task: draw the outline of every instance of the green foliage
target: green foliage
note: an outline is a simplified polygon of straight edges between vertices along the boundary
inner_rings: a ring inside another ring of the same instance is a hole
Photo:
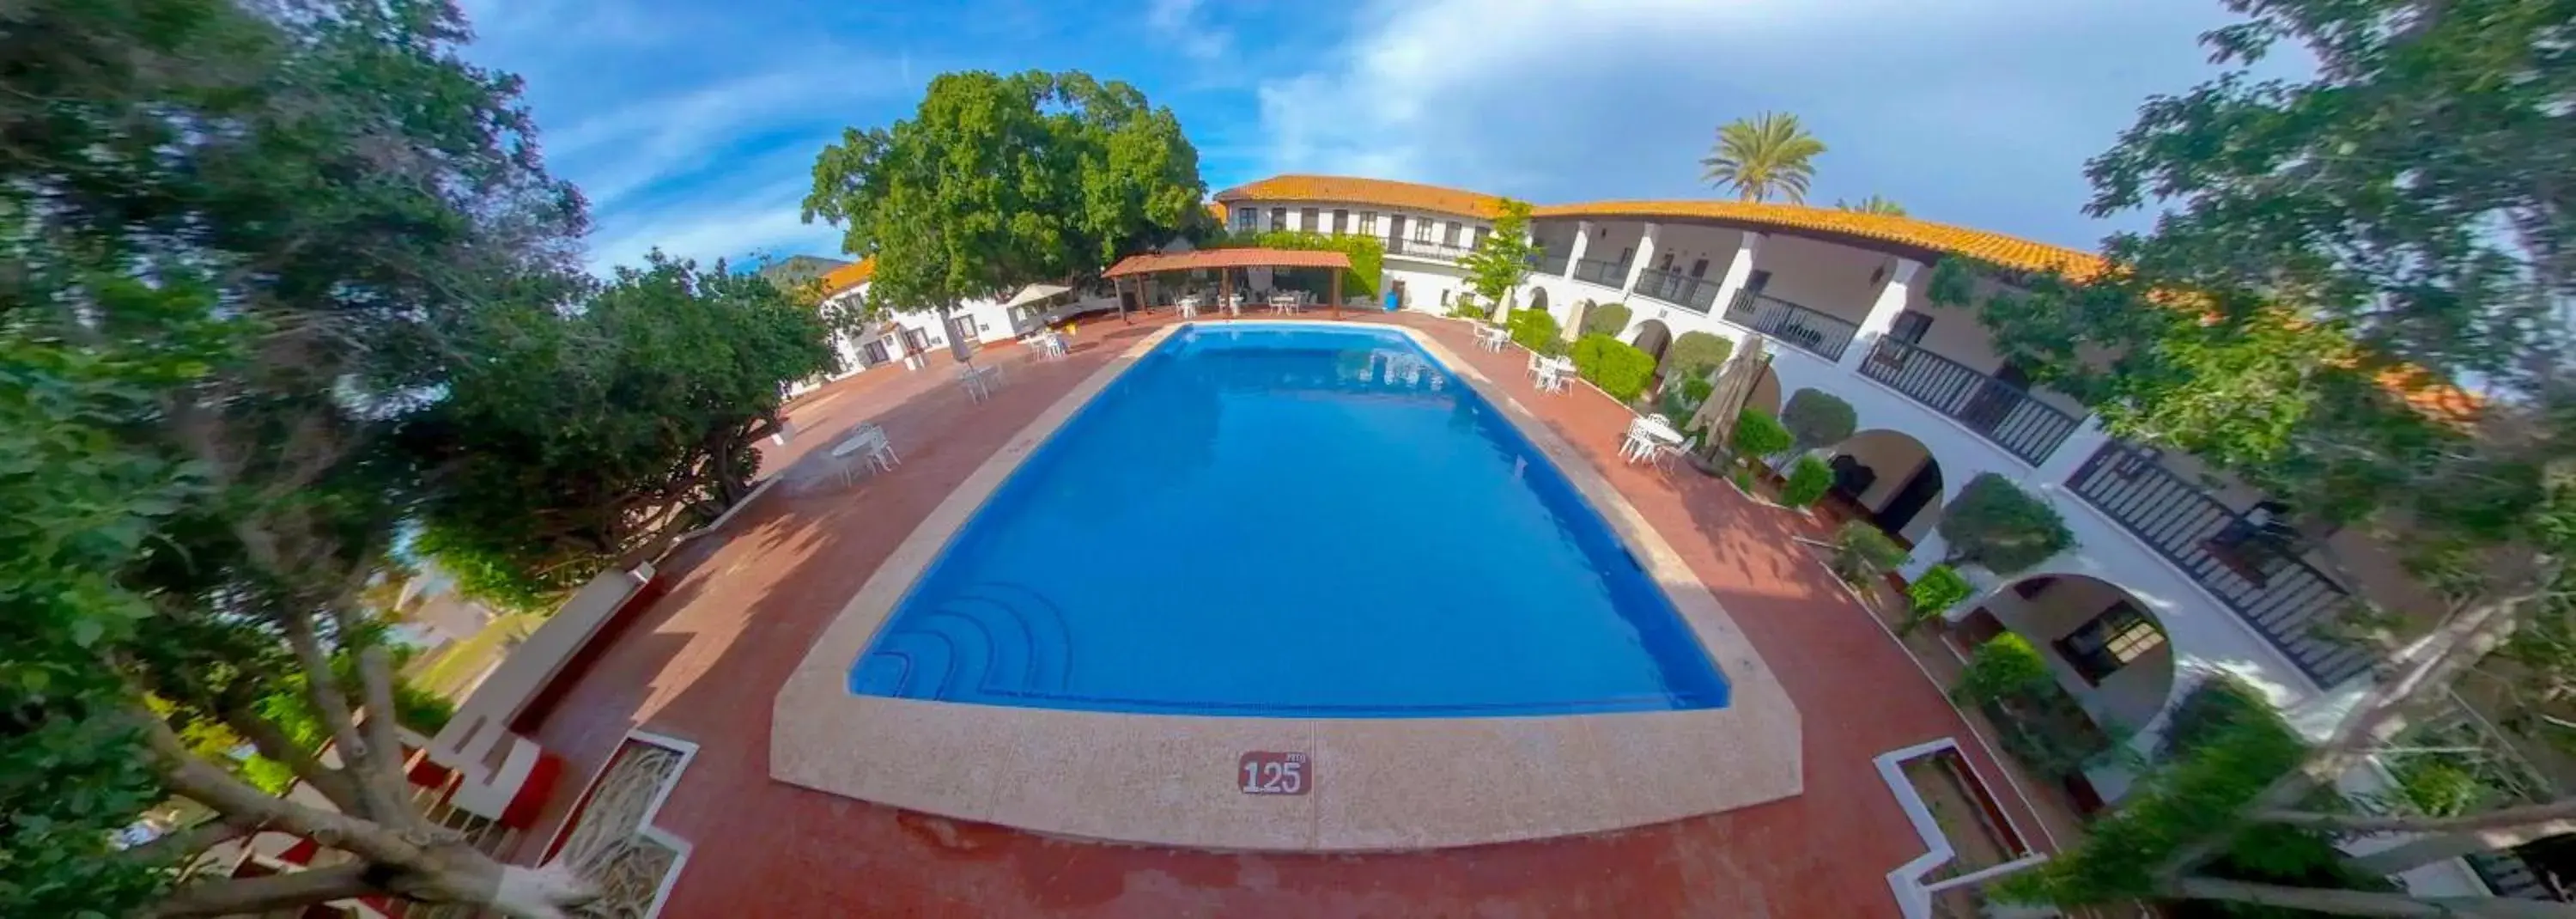
[[[1730,482],[1740,491],[1751,494],[1755,486],[1755,482],[1751,470],[1738,466],[1730,475]]]
[[[1446,315],[1451,318],[1484,319],[1490,315],[1490,311],[1477,303],[1470,293],[1460,292],[1451,297]]]
[[[1908,552],[1878,528],[1864,521],[1853,520],[1845,523],[1837,530],[1830,565],[1835,574],[1847,583],[1857,586],[1869,584],[1901,565],[1908,557]]]
[[[1812,160],[1828,148],[1803,129],[1794,114],[1765,112],[1752,119],[1738,119],[1720,127],[1710,154],[1702,159],[1703,180],[1718,188],[1734,190],[1743,201],[1766,201],[1778,196],[1793,204],[1802,202],[1814,172]]]
[[[1790,507],[1801,508],[1812,506],[1825,495],[1833,483],[1833,473],[1824,461],[1814,456],[1801,456],[1792,467],[1781,493],[1781,502]]]
[[[1615,338],[1624,331],[1631,317],[1631,309],[1624,303],[1595,304],[1585,311],[1581,324],[1581,336],[1597,335]]]
[[[1795,444],[1791,434],[1776,418],[1758,409],[1747,407],[1740,412],[1730,444],[1736,455],[1747,459],[1771,456],[1789,449]]]
[[[1733,341],[1705,332],[1691,331],[1676,337],[1667,347],[1662,358],[1662,370],[1666,380],[1704,380],[1728,359],[1733,349]]]
[[[1102,83],[1079,71],[1057,74],[968,71],[934,77],[912,118],[867,131],[850,128],[816,158],[802,216],[841,226],[845,253],[878,258],[869,297],[899,311],[925,311],[997,294],[1031,282],[1093,276],[1120,255],[1161,243],[1197,219],[1206,188],[1198,173],[1198,156],[1173,114],[1124,81]]]
[[[459,368],[448,397],[404,427],[403,438],[416,451],[450,458],[449,484],[419,508],[425,527],[415,549],[457,575],[460,591],[503,607],[544,610],[615,561],[647,543],[705,523],[747,494],[758,468],[757,442],[776,428],[785,384],[827,370],[832,358],[823,321],[761,277],[664,258],[657,251],[642,269],[621,268],[607,285],[581,293],[579,311],[536,306],[487,309],[477,320],[475,341],[489,344],[481,360]]]
[[[1669,418],[1677,420],[1688,419],[1703,405],[1713,392],[1714,386],[1708,380],[1700,378],[1688,378],[1664,387],[1662,411]],[[1700,436],[1699,432],[1693,432],[1692,439],[1694,446]]]
[[[1896,202],[1873,193],[1869,196],[1856,202],[1837,199],[1834,206],[1840,210],[1892,216],[1906,216],[1907,212],[1905,208]]]
[[[0,77],[0,215],[0,570],[0,856],[0,916],[122,916],[144,911],[170,881],[168,866],[114,857],[111,834],[171,793],[140,742],[147,727],[205,738],[221,713],[299,686],[306,675],[285,646],[291,629],[335,655],[369,645],[372,629],[345,591],[377,566],[416,497],[441,485],[441,457],[407,454],[390,432],[437,397],[475,352],[463,343],[480,307],[530,298],[575,268],[585,221],[580,195],[543,172],[515,77],[466,64],[458,55],[465,24],[447,3],[240,4],[215,0],[98,0],[13,5],[11,66]]]
[[[1907,591],[1909,606],[1907,617],[1900,628],[1900,633],[1908,633],[1969,598],[1974,592],[1973,585],[1953,567],[1944,564],[1931,567],[1909,585]]]
[[[1654,358],[1641,350],[1607,336],[1587,335],[1577,341],[1572,349],[1572,357],[1579,375],[1622,403],[1633,401],[1643,392],[1654,371]]]
[[[1514,312],[1509,321],[1510,336],[1515,343],[1543,355],[1553,355],[1566,349],[1560,326],[1548,311],[1539,309],[1528,309]]]
[[[1351,266],[1343,280],[1344,295],[1373,298],[1378,294],[1377,282],[1383,276],[1384,240],[1374,236],[1351,234],[1326,234],[1295,230],[1272,230],[1227,236],[1210,241],[1205,248],[1231,248],[1252,247],[1307,251],[1331,251],[1343,253],[1349,258]],[[1303,273],[1308,269],[1276,269],[1274,275]],[[1320,284],[1318,293],[1329,295],[1329,277]]]
[[[1505,197],[1498,203],[1499,211],[1492,228],[1458,263],[1467,274],[1468,287],[1477,293],[1483,303],[1508,305],[1514,293],[1525,281],[1530,271],[1530,261],[1536,250],[1529,236],[1530,204]]]
[[[1987,704],[2028,695],[2053,682],[2045,661],[2031,644],[2018,634],[2007,632],[1985,642],[1974,651],[1958,682],[1952,689],[1953,696],[1964,703]]]
[[[1783,407],[1779,420],[1791,435],[1793,448],[1805,450],[1817,449],[1841,442],[1852,435],[1856,426],[1856,413],[1849,403],[1835,396],[1813,388],[1803,388],[1794,393]]]
[[[1946,561],[1952,564],[1979,564],[2003,576],[2018,573],[2074,546],[2074,538],[2055,509],[1998,474],[1984,473],[1975,478],[1944,510],[1938,528],[1950,547]]]

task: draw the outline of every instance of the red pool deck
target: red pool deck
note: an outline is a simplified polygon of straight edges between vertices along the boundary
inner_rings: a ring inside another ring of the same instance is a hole
[[[1615,833],[1482,847],[1365,856],[1220,853],[1072,841],[909,813],[770,780],[771,701],[812,640],[879,564],[955,485],[1076,382],[1167,317],[1083,322],[1068,358],[1039,363],[1013,346],[988,350],[977,360],[1009,364],[1007,384],[989,402],[970,404],[942,355],[924,372],[880,367],[806,395],[789,412],[802,437],[765,455],[781,481],[722,530],[665,559],[660,578],[670,589],[613,634],[534,727],[533,739],[566,759],[568,777],[589,776],[637,727],[702,746],[655,822],[696,847],[665,908],[664,917],[809,916],[1143,917],[1374,916],[1864,917],[1897,915],[1884,875],[1924,851],[1870,759],[1882,752],[1953,736],[2018,827],[2036,838],[2039,824],[1932,681],[1793,540],[1824,535],[1819,527],[1687,470],[1624,466],[1616,454],[1628,411],[1586,387],[1551,396],[1529,386],[1524,353],[1478,351],[1465,324],[1409,315],[1358,318],[1420,327],[1482,369],[1583,452],[1673,546],[1751,638],[1799,708],[1804,735],[1805,793],[1773,804]],[[903,465],[845,488],[827,458],[806,455],[863,419],[884,425]],[[1167,546],[1067,547],[1107,565],[1187,565],[1188,551]],[[519,856],[531,861],[579,792],[562,788]]]

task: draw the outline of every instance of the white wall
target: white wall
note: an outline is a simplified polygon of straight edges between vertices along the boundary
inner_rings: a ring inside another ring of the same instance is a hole
[[[2115,586],[2094,579],[2058,578],[2034,599],[2026,600],[2013,590],[2004,590],[1985,599],[1981,605],[2007,627],[2040,648],[2059,684],[2078,700],[2099,724],[2135,730],[2152,721],[2170,698],[2175,673],[2170,641],[2138,657],[2102,679],[2099,684],[2089,683],[2052,645],[2125,599],[2147,611]]]

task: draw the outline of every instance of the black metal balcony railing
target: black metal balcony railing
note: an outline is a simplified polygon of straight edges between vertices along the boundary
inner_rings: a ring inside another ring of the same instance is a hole
[[[2034,466],[2046,461],[2081,422],[2073,415],[2041,401],[2022,388],[1970,368],[1925,349],[1881,335],[1861,369],[1864,376],[1887,385],[1956,420]]]
[[[1739,291],[1724,313],[1724,320],[1755,330],[1833,361],[1839,361],[1858,330],[1853,323],[1794,303],[1745,290]]]
[[[1398,254],[1447,260],[1454,260],[1466,254],[1469,250],[1464,247],[1428,240],[1402,239],[1389,251]]]
[[[1569,261],[1568,254],[1552,253],[1542,251],[1535,255],[1532,263],[1534,272],[1540,274],[1562,276],[1568,267]]]
[[[1640,272],[1635,293],[1673,304],[1694,312],[1705,314],[1713,307],[1717,286],[1716,282],[1662,270],[1647,269]]]
[[[1628,267],[1626,263],[1611,262],[1594,259],[1578,259],[1574,266],[1574,277],[1579,280],[1614,288],[1624,288]]]
[[[2273,528],[2250,525],[2246,518],[2191,481],[2159,464],[2154,453],[2114,441],[2108,442],[2069,477],[2069,488],[2156,550],[2237,613],[2321,686],[2332,686],[2368,670],[2375,659],[2366,647],[2330,633],[2327,627],[2354,608],[2354,601],[2343,588],[2300,558],[2300,548]]]

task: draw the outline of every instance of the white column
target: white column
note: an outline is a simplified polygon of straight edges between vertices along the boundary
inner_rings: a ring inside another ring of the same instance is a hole
[[[1876,298],[1858,327],[1851,346],[1846,349],[1839,363],[1846,369],[1857,370],[1873,350],[1878,339],[1891,329],[1897,317],[1902,314],[1908,302],[1911,281],[1924,266],[1920,262],[1899,258],[1878,291]]]
[[[2067,482],[2078,468],[2111,439],[2104,429],[2098,415],[2085,415],[2080,424],[2030,476],[2027,484],[2031,486],[2059,486]]]
[[[1575,276],[1577,264],[1586,256],[1589,240],[1593,236],[1595,225],[1591,220],[1578,221],[1577,230],[1569,255],[1563,277],[1571,281]]]
[[[1760,234],[1747,231],[1742,233],[1739,245],[1731,257],[1722,275],[1714,306],[1716,312],[1722,315],[1747,285],[1756,266],[1756,260],[1764,237]]]
[[[1622,287],[1622,296],[1625,300],[1633,291],[1640,277],[1640,273],[1646,268],[1655,252],[1660,229],[1659,224],[1647,223],[1644,227],[1634,260],[1630,266]]]

